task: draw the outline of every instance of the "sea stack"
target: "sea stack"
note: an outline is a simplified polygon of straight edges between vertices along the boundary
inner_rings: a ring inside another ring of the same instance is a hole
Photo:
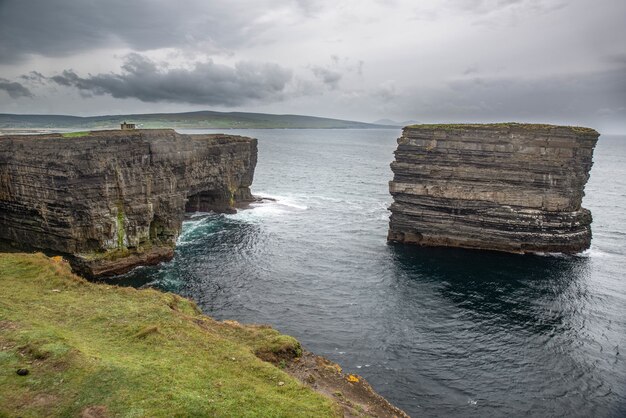
[[[0,136],[0,242],[20,248],[29,248],[66,256],[77,272],[87,277],[94,277],[121,274],[139,265],[154,264],[171,258],[176,240],[181,231],[185,212],[206,211],[232,212],[237,203],[252,200],[250,188],[257,159],[257,139],[228,135],[181,135],[172,130],[113,130],[78,133],[19,136]]]
[[[388,241],[429,246],[447,246],[521,253],[545,252],[576,253],[589,248],[591,239],[591,211],[580,207],[592,164],[593,150],[600,135],[595,130],[587,128],[531,124],[501,123],[485,124],[417,125],[405,127],[399,139],[394,161],[391,165],[394,176],[389,189],[393,197]]]

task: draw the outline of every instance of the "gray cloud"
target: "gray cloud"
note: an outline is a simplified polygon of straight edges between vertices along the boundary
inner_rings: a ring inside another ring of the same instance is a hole
[[[283,98],[288,84],[292,78],[291,71],[275,64],[262,64],[247,62],[240,62],[233,67],[217,64],[212,61],[195,63],[191,69],[171,68],[163,68],[153,61],[139,54],[128,55],[120,73],[99,74],[82,77],[71,70],[64,70],[62,74],[50,77],[53,82],[62,86],[77,88],[82,92],[97,95],[110,95],[115,98],[135,98],[145,102],[162,102],[230,106],[236,106],[261,100],[266,101],[277,101]]]
[[[350,73],[355,73],[360,76],[363,76],[363,69],[365,64],[363,60],[358,60],[356,61],[348,57],[343,57],[336,54],[330,54],[330,64],[322,66],[320,65],[313,65],[307,66],[311,71],[317,80],[331,90],[338,90],[340,86],[340,82],[344,77]]]
[[[295,4],[308,16],[315,16],[315,14],[322,10],[324,6],[324,2],[316,0],[295,0]]]
[[[626,67],[626,53],[623,53],[619,54],[613,54],[606,57],[606,61],[611,64],[615,64]]]
[[[339,85],[339,81],[341,80],[342,76],[340,72],[329,69],[324,67],[318,66],[312,66],[311,70],[316,78],[326,85],[329,89],[337,89]]]
[[[390,102],[394,100],[398,97],[397,89],[394,80],[387,80],[379,85],[373,92],[372,95],[378,101],[386,102]]]
[[[566,6],[567,2],[563,0],[446,0],[448,7],[463,11],[480,14],[491,13],[499,10],[516,7],[522,8],[536,12],[547,12],[559,9]]]
[[[434,120],[444,115],[447,120],[456,121],[526,121],[597,125],[605,115],[626,115],[626,66],[613,70],[555,76],[533,79],[526,79],[499,77],[474,77],[458,79],[449,83],[444,89],[416,92],[412,99],[408,99],[416,110],[415,116],[421,119]],[[415,101],[414,97],[420,97],[419,101]]]
[[[450,15],[463,14],[473,15],[479,18],[488,15],[508,11],[515,14],[529,14],[534,15],[547,13],[558,10],[567,6],[568,2],[564,0],[442,0],[435,8],[418,6],[414,11],[413,19],[418,20],[429,20],[444,19]],[[485,24],[485,21],[478,20],[476,23]]]
[[[43,74],[37,71],[32,71],[27,74],[24,74],[19,77],[27,82],[31,82],[35,83],[40,84],[44,82],[46,78]]]
[[[264,29],[265,25],[254,23],[256,17],[268,7],[263,0],[248,5],[239,0],[225,2],[217,0],[188,0],[181,3],[167,0],[116,0],[94,1],[58,0],[0,0],[0,63],[13,63],[31,54],[50,56],[65,56],[78,52],[111,45],[125,45],[137,51],[168,47],[199,47],[210,51],[237,46],[243,42],[249,43],[256,32]]]
[[[25,87],[21,84],[17,82],[12,82],[4,78],[0,78],[0,90],[6,91],[11,98],[16,99],[22,97],[28,97],[32,99],[33,95],[29,89]]]

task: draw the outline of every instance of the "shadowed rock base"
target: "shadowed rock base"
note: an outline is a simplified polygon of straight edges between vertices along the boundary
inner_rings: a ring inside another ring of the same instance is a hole
[[[446,246],[503,251],[516,253],[545,252],[577,253],[590,247],[592,213],[580,206],[592,164],[592,156],[599,134],[592,129],[539,125],[511,124],[493,124],[489,125],[418,125],[406,127],[398,141],[395,161],[390,165],[395,176],[389,187],[393,198],[388,241],[429,246]]]

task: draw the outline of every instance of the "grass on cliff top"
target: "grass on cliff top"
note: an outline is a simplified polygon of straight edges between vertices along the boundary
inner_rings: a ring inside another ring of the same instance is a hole
[[[73,275],[67,263],[59,257],[48,258],[41,254],[15,254],[0,254],[0,412],[0,416],[99,416],[150,417],[172,416],[277,417],[302,416],[319,417],[340,415],[340,410],[331,400],[305,387],[275,366],[256,357],[297,351],[301,348],[296,340],[264,326],[245,326],[230,322],[218,322],[200,314],[195,304],[178,296],[153,290],[140,290],[91,283]],[[29,369],[29,375],[20,376],[15,372],[20,368]]]
[[[82,131],[80,132],[76,132],[62,133],[61,135],[66,138],[75,138],[88,136],[91,133],[88,131]]]
[[[568,128],[575,132],[579,133],[598,134],[595,130],[591,128],[572,126],[561,126],[546,124],[533,124],[525,123],[507,122],[505,123],[497,123],[475,124],[470,123],[462,124],[420,124],[410,125],[405,128],[414,129],[441,130],[453,130],[473,128],[496,129],[506,129],[515,128],[525,130],[543,130],[557,128]]]

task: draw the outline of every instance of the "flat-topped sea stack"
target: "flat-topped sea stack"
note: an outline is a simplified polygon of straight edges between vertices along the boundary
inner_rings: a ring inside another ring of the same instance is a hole
[[[39,249],[67,256],[79,273],[90,278],[123,273],[139,265],[157,263],[171,258],[176,240],[180,233],[185,212],[206,211],[231,212],[238,203],[253,200],[250,190],[257,158],[257,139],[228,135],[181,135],[172,130],[113,130],[68,134],[54,134],[23,136],[0,136],[0,241],[17,247]]]
[[[417,125],[405,127],[399,139],[394,161],[391,166],[395,178],[390,183],[390,192],[393,196],[388,241],[429,246],[446,246],[503,251],[517,253],[544,252],[577,253],[590,247],[592,214],[581,206],[584,190],[592,164],[593,150],[600,134],[588,128],[527,124],[491,124]]]

